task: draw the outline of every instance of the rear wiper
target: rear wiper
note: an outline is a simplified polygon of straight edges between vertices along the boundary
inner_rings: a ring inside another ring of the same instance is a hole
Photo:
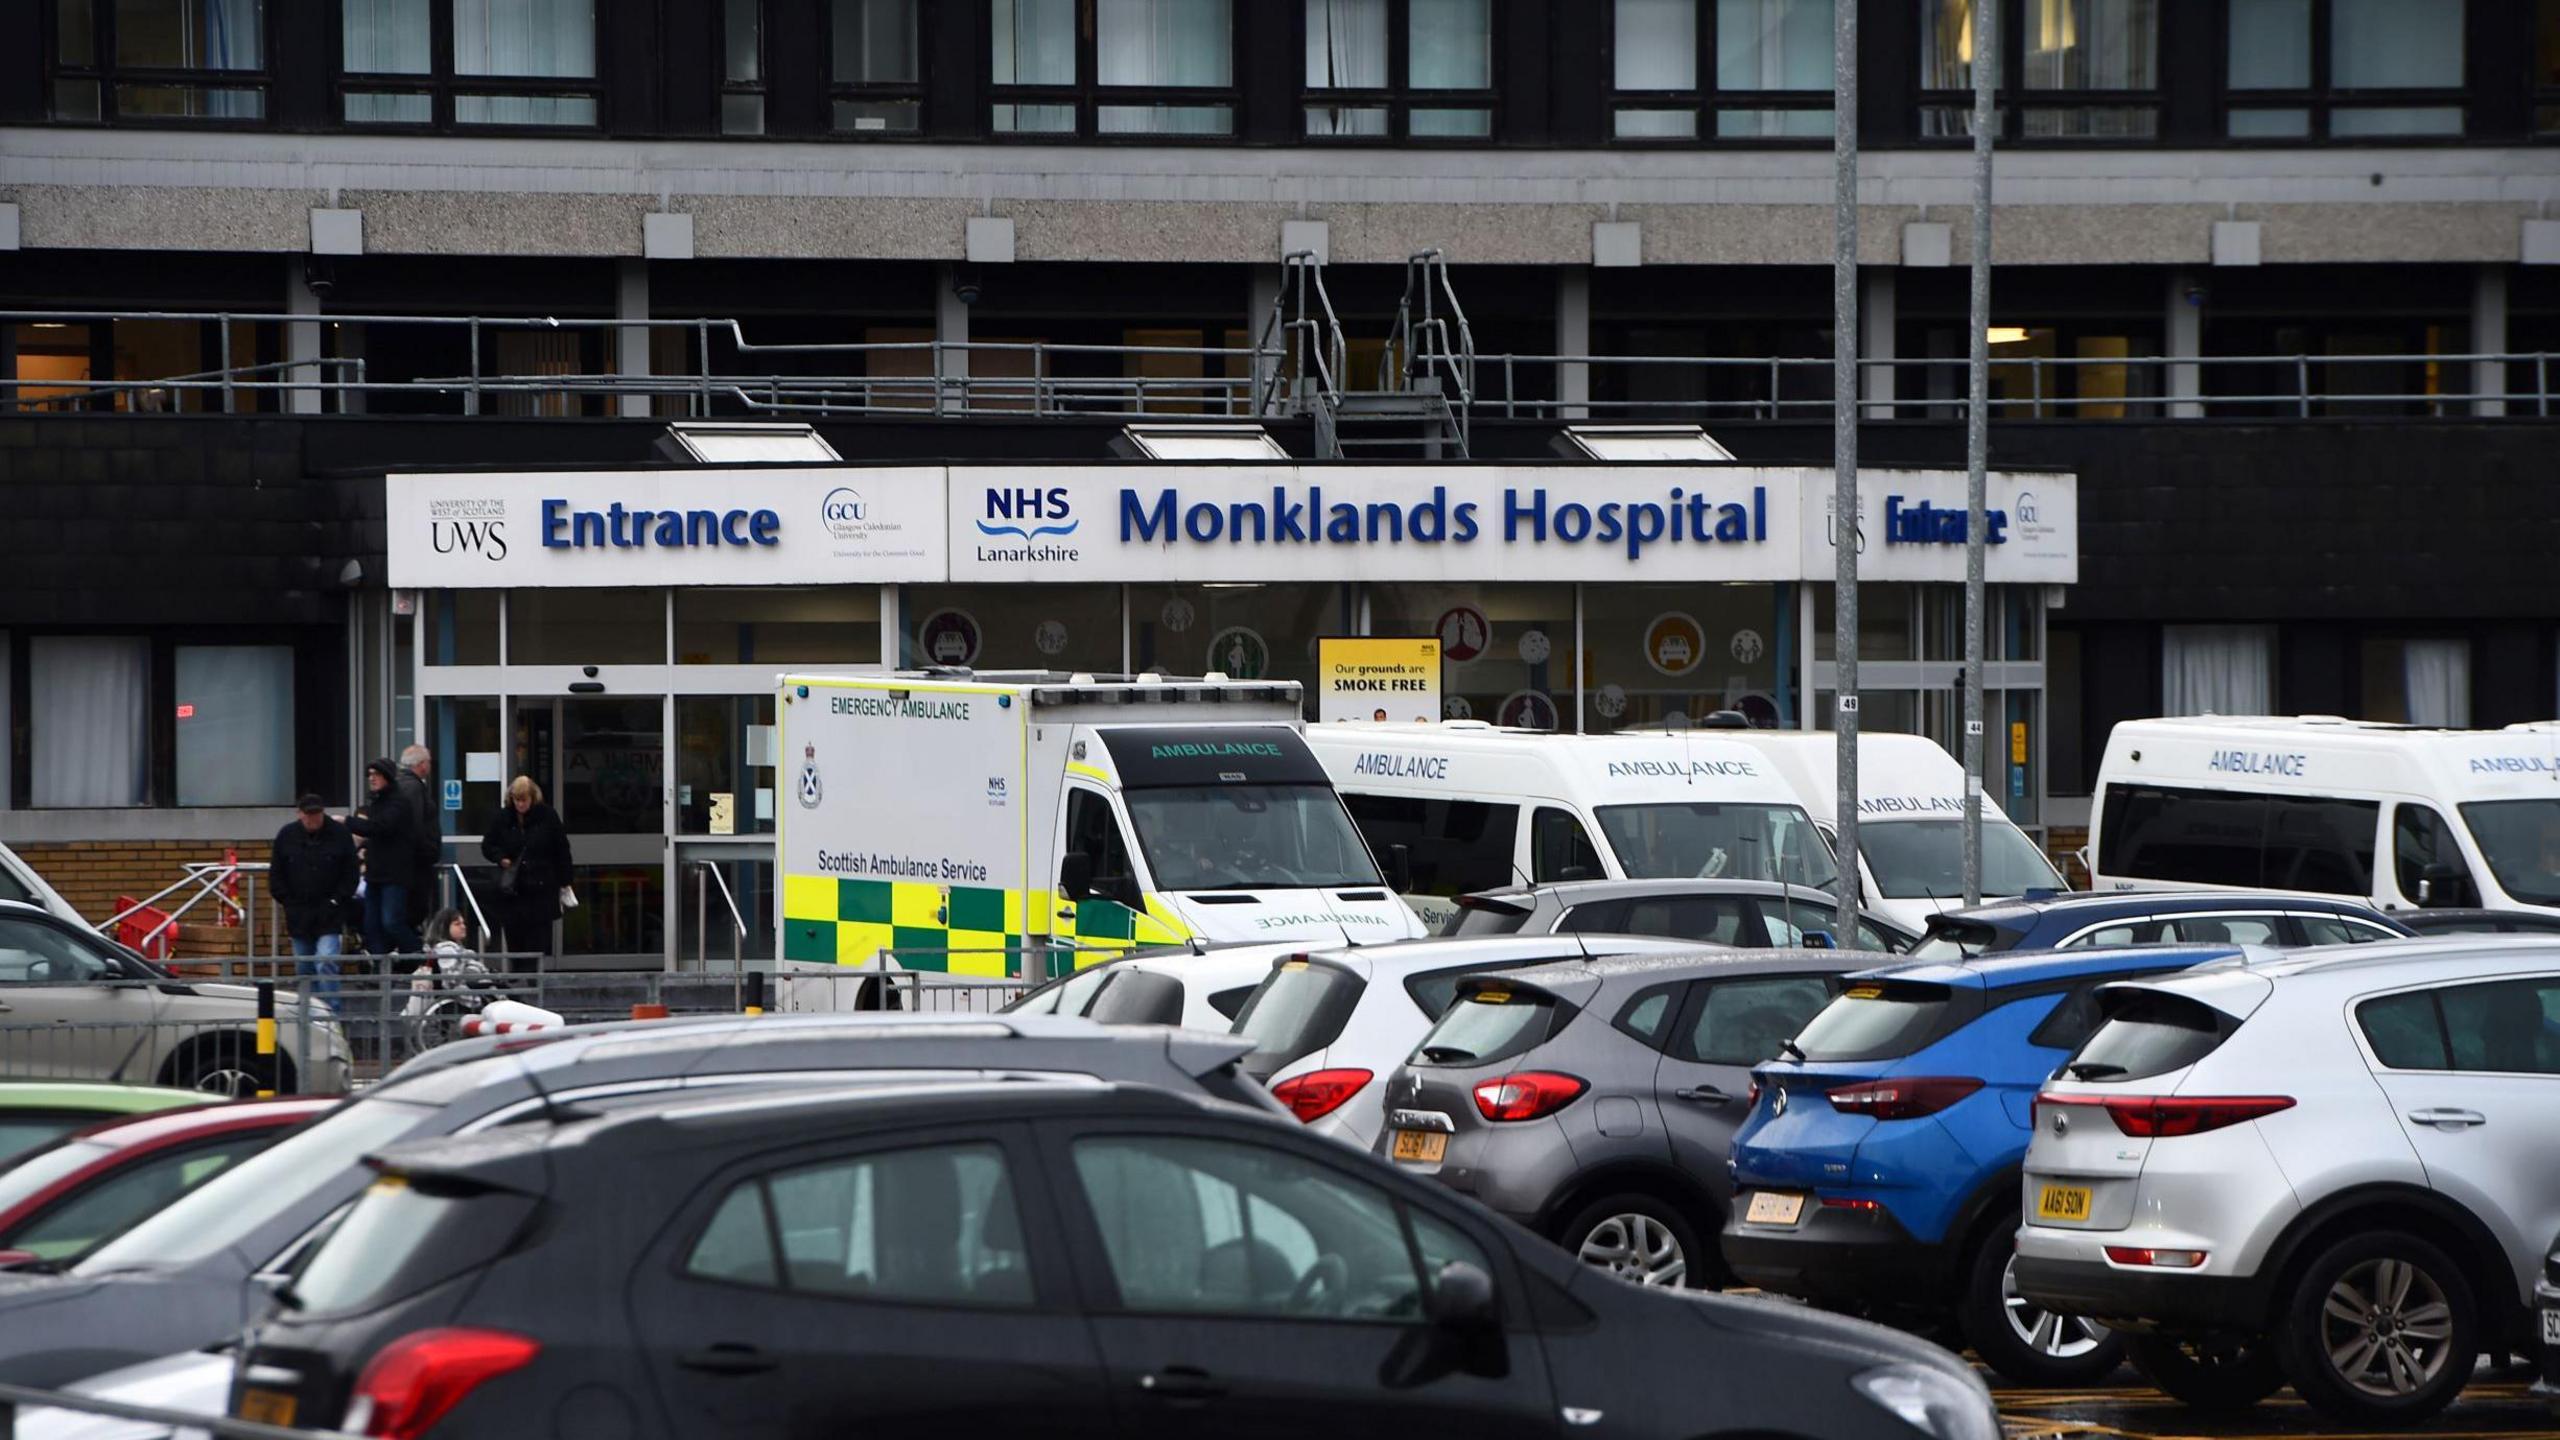
[[[1425,1045],[1418,1051],[1424,1058],[1436,1064],[1442,1064],[1479,1058],[1475,1052],[1459,1047],[1439,1045]]]
[[[2094,1081],[2128,1073],[2125,1066],[2104,1062],[2081,1062],[2068,1064],[2063,1069],[2074,1078],[2083,1081]]]
[[[1783,1054],[1801,1063],[1807,1060],[1807,1055],[1793,1039],[1779,1041],[1779,1048]]]

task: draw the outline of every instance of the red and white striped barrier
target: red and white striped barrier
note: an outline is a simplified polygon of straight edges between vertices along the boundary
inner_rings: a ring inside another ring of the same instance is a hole
[[[513,1034],[562,1026],[566,1020],[559,1014],[520,1002],[508,1000],[496,1000],[487,1005],[480,1013],[465,1019],[460,1024],[459,1033],[466,1037]]]

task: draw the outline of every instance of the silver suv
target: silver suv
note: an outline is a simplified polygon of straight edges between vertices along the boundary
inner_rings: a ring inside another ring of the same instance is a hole
[[[2313,1407],[2355,1425],[2410,1425],[2441,1411],[2463,1387],[2479,1354],[2531,1353],[2532,1290],[2560,1216],[2560,942],[2450,936],[2219,963],[2100,991],[2104,1022],[2039,1097],[2025,1172],[2016,1282],[2031,1301],[2131,1330],[2130,1359],[2164,1391],[2207,1409],[2247,1406],[2288,1380]]]

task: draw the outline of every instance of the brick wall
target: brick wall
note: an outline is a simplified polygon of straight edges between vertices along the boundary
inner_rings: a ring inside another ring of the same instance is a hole
[[[222,844],[167,841],[83,841],[18,844],[14,852],[95,925],[116,913],[118,896],[141,900],[182,878],[185,865],[192,862],[220,863],[225,856]],[[173,956],[182,960],[243,955],[247,941],[244,927],[217,925],[218,903],[208,898],[199,902],[180,919]],[[237,843],[242,862],[264,863],[272,837]],[[193,885],[158,902],[163,910],[173,910],[194,892]],[[260,916],[260,949],[271,949],[273,931],[268,915]]]
[[[2076,853],[2088,843],[2088,830],[2084,827],[2053,827],[2046,831],[2045,846],[2049,858],[2070,885],[2085,888],[2089,881],[2089,874],[2080,864]]]

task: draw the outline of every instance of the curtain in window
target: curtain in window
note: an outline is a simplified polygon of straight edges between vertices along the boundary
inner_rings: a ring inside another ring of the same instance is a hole
[[[2169,716],[2196,715],[2251,716],[2269,714],[2273,705],[2273,633],[2268,627],[2233,625],[2164,626],[2163,714]]]
[[[1614,84],[1619,91],[1687,91],[1697,89],[1697,40],[1698,0],[1616,0],[1614,14]]]
[[[2467,642],[2458,640],[2412,640],[2405,646],[2403,664],[2407,720],[2414,725],[2468,728],[2471,723],[2469,654]]]
[[[554,77],[592,77],[595,73],[594,0],[449,0],[453,7],[454,71],[459,75]]]
[[[1972,86],[1971,65],[1973,41],[1973,0],[1922,0],[1921,81],[1923,88],[1942,90],[1968,89]]]
[[[1388,85],[1388,0],[1306,0],[1306,86],[1317,89],[1382,89]]]
[[[176,69],[255,70],[262,68],[262,0],[115,0],[116,58],[120,65]]]
[[[1830,90],[1833,86],[1833,8],[1831,0],[1717,0],[1717,82],[1720,88],[1736,90]],[[1829,133],[1828,117],[1822,121],[1822,133]]]
[[[2157,0],[2028,0],[2024,85],[2029,90],[2137,90],[2157,87]]]
[[[1075,83],[1076,22],[1075,0],[992,0],[992,83],[999,85],[1071,85]]]
[[[1223,87],[1232,83],[1231,0],[1098,0],[1096,40],[1098,80],[1104,86]]]
[[[150,644],[145,638],[35,638],[28,642],[31,739],[30,760],[31,800],[36,807],[75,808],[133,807],[148,803]]]
[[[1491,89],[1490,0],[1409,0],[1409,85],[1415,89]]]
[[[342,66],[349,73],[427,74],[431,69],[429,0],[342,0]]]
[[[293,654],[286,646],[180,646],[174,654],[176,795],[180,806],[282,805],[293,799]]]
[[[2452,88],[2463,84],[2463,0],[2334,0],[2332,11],[2331,86],[2337,89],[2404,88]]]

